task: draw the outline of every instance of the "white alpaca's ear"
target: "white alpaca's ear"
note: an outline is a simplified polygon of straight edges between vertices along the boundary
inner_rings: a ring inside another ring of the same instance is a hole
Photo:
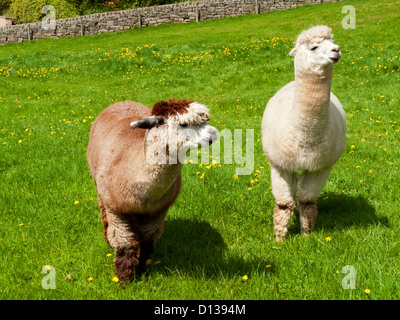
[[[158,125],[162,125],[165,124],[165,120],[163,117],[157,116],[147,116],[143,118],[132,122],[130,123],[130,127],[133,129],[139,128],[144,129],[150,129]]]
[[[295,56],[297,51],[297,47],[296,47],[290,51],[289,55],[294,57]]]

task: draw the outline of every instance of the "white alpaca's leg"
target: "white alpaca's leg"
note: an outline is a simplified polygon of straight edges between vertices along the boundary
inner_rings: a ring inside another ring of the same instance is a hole
[[[301,232],[306,235],[311,232],[314,227],[318,215],[317,206],[317,201],[320,195],[322,190],[325,185],[329,175],[331,169],[326,169],[326,170],[315,172],[304,171],[301,175],[299,181],[299,204],[298,208],[300,212]]]
[[[271,167],[271,172],[272,192],[274,196],[275,200],[275,205],[273,217],[274,219],[274,229],[277,242],[278,241],[282,241],[287,232],[288,225],[294,209],[296,205],[297,172],[287,172],[283,170],[273,167]]]

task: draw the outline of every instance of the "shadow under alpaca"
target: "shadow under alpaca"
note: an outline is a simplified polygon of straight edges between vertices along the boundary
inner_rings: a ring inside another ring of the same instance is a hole
[[[178,218],[174,218],[165,220],[165,226],[163,235],[157,243],[152,258],[152,263],[147,269],[146,273],[152,272],[152,266],[154,262],[158,260],[162,261],[163,268],[156,270],[169,275],[172,272],[178,272],[191,277],[205,277],[209,278],[223,274],[224,277],[233,277],[242,276],[263,268],[266,269],[262,258],[257,257],[251,258],[247,257],[243,259],[239,254],[237,255],[229,250],[220,233],[207,222]]]
[[[361,196],[351,196],[344,194],[340,194],[332,192],[322,193],[322,194],[317,203],[319,213],[314,230],[317,232],[321,230],[344,230],[352,228],[358,229],[373,226],[381,225],[385,227],[389,227],[389,220],[385,217],[377,216],[375,208],[370,204],[368,200]],[[294,220],[290,226],[288,232],[288,236],[300,233],[300,223],[297,210],[296,209]]]
[[[153,272],[162,273],[166,275],[176,272],[186,276],[197,278],[218,276],[222,275],[228,278],[238,277],[254,272],[265,271],[265,258],[271,263],[270,258],[250,254],[243,257],[238,253],[233,252],[227,245],[218,230],[205,221],[194,220],[179,218],[167,218],[162,236],[156,244],[151,263],[144,272],[145,277]],[[318,201],[318,206],[320,213],[315,228],[316,232],[323,230],[343,230],[353,228],[364,228],[381,225],[389,228],[389,222],[387,218],[377,216],[375,209],[364,197],[332,193],[322,193]],[[300,235],[300,223],[297,211],[288,231],[288,237]],[[154,264],[157,260],[161,261],[161,268]],[[268,272],[275,272],[273,267]]]

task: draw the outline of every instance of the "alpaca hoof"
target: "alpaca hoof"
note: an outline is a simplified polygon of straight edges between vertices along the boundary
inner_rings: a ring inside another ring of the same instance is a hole
[[[118,278],[121,283],[131,281],[136,273],[139,264],[139,260],[137,256],[137,250],[132,248],[128,248],[130,249],[125,249],[120,252],[117,256],[114,264],[115,268],[115,274]]]

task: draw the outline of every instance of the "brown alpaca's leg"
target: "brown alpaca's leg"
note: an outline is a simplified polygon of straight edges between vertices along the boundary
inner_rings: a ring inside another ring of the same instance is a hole
[[[132,240],[131,245],[124,248],[116,252],[116,258],[114,263],[115,269],[115,274],[121,282],[131,281],[133,277],[137,271],[141,250],[139,241]]]
[[[152,241],[145,241],[147,242],[142,242],[140,248],[140,253],[139,262],[137,270],[138,273],[141,273],[145,271],[146,265],[147,260],[150,259],[151,255],[153,252],[154,246],[154,242]]]
[[[108,243],[107,235],[108,223],[108,221],[106,211],[106,210],[102,201],[99,195],[98,198],[98,202],[100,210],[100,216],[103,227],[104,233],[103,233],[107,240]]]
[[[168,208],[154,215],[144,217],[143,219],[138,220],[136,215],[135,224],[140,228],[141,242],[141,252],[139,261],[138,272],[143,272],[146,266],[146,262],[151,256],[153,252],[155,243],[161,236],[163,232],[164,228],[164,223]]]
[[[322,190],[325,185],[329,175],[331,169],[326,169],[326,170],[315,172],[304,171],[300,177],[299,184],[299,208],[300,214],[301,230],[302,234],[306,235],[310,233],[313,229],[318,215],[317,204],[316,204]]]
[[[276,205],[274,209],[274,215],[273,213],[274,223],[274,229],[277,241],[283,241],[284,238],[287,232],[290,219],[293,214],[296,202],[297,173],[293,172],[287,172],[277,168],[271,166],[271,172],[272,192],[274,196]]]
[[[109,243],[114,250],[116,257],[114,265],[115,267],[115,273],[121,282],[132,280],[138,266],[141,252],[141,248],[137,231],[131,226],[131,222],[129,216],[113,213],[108,211],[107,213],[108,221],[107,238]]]

